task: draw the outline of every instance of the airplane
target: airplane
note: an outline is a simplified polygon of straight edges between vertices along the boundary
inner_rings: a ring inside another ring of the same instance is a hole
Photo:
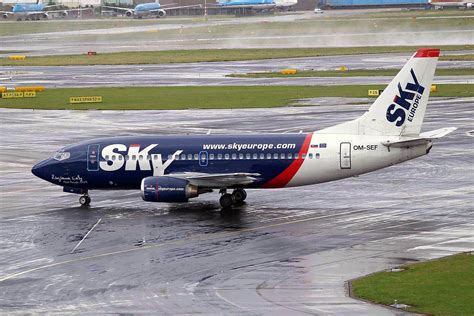
[[[87,8],[82,8],[62,10],[51,10],[45,11],[44,9],[58,6],[59,5],[44,6],[41,0],[37,0],[37,3],[19,3],[15,4],[11,11],[0,11],[0,13],[4,19],[8,19],[10,15],[16,17],[17,21],[20,21],[24,18],[26,21],[31,20],[40,20],[41,18],[46,19],[48,18],[50,13],[59,13],[62,17],[67,17],[70,11],[77,11],[90,10]]]
[[[452,7],[469,9],[473,8],[473,4],[472,0],[470,1],[461,1],[437,0],[429,0],[429,2],[432,7],[437,10],[442,9],[446,7]]]
[[[286,10],[293,6],[297,4],[297,0],[224,0],[217,2],[217,5],[222,8],[250,8],[256,10],[264,10],[277,9]]]
[[[432,148],[433,141],[450,133],[457,128],[444,128],[420,134],[440,49],[426,48],[417,51],[365,113],[354,120],[313,132],[289,134],[224,135],[142,136],[122,136],[92,139],[69,145],[59,150],[51,157],[33,166],[32,173],[42,179],[63,187],[64,192],[81,194],[79,201],[81,205],[90,205],[89,190],[112,190],[129,189],[140,190],[143,201],[175,203],[185,202],[202,194],[219,190],[221,208],[225,210],[242,203],[247,197],[246,189],[265,189],[311,185],[356,176],[387,167],[428,154]]]
[[[156,2],[144,3],[136,5],[133,9],[129,8],[118,7],[108,6],[102,6],[102,7],[126,12],[124,16],[138,18],[140,19],[145,16],[155,16],[159,18],[166,16],[166,10],[173,10],[182,8],[201,7],[201,4],[184,6],[168,7],[174,4],[165,5],[161,5],[158,0],[154,1]]]

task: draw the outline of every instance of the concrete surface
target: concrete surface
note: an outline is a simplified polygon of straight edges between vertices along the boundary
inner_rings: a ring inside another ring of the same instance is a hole
[[[97,136],[173,133],[229,133],[310,131],[358,117],[368,106],[351,104],[354,100],[335,99],[305,100],[320,106],[241,110],[198,110],[147,112],[60,111],[0,110],[0,313],[78,313],[235,314],[284,315],[314,314],[353,315],[399,315],[404,313],[351,299],[346,295],[345,280],[403,264],[474,249],[474,183],[473,98],[431,100],[425,119],[424,131],[455,125],[458,130],[437,142],[428,156],[363,176],[320,185],[280,190],[251,190],[246,204],[232,213],[220,214],[217,193],[204,195],[186,205],[144,203],[136,191],[116,192],[92,191],[92,207],[78,207],[78,196],[62,193],[59,188],[35,178],[29,171],[32,165],[66,144]],[[71,250],[98,219],[103,219],[73,255]]]

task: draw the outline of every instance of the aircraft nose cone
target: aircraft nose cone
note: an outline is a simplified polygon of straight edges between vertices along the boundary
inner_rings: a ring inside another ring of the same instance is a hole
[[[42,179],[46,179],[47,176],[46,167],[48,165],[49,161],[49,159],[48,159],[38,163],[32,167],[31,172],[36,176]]]

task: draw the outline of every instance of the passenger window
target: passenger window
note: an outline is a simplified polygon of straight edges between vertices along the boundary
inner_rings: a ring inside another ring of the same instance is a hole
[[[217,160],[222,160],[222,154],[218,154],[217,158],[219,159]]]
[[[247,153],[246,155],[246,159],[251,159],[251,154]]]
[[[186,160],[186,155],[184,154],[181,155],[181,160]]]
[[[198,160],[198,154],[194,154],[194,160]]]
[[[274,153],[273,157],[274,155],[274,159],[278,159],[278,154],[276,153]]]
[[[114,161],[116,160],[116,156],[114,155],[111,156],[113,162]]]
[[[297,153],[294,154],[294,159],[299,159],[299,154]]]
[[[143,158],[143,155],[139,155],[139,160],[143,160],[144,156]]]
[[[313,159],[313,154],[311,153],[307,156],[309,156],[309,159]]]
[[[147,155],[146,158],[146,160],[151,160],[152,159],[151,155]],[[154,154],[153,156],[155,156]]]
[[[168,156],[168,160],[174,159],[173,158],[173,157],[170,153]]]
[[[192,160],[193,159],[193,155],[192,154],[188,154],[187,157],[188,160]]]
[[[108,155],[107,155],[103,158],[106,160],[110,160]]]
[[[233,160],[237,159],[237,155],[234,153],[233,155],[232,153],[232,158]]]
[[[281,159],[285,159],[285,154],[283,153],[281,153],[280,156]]]
[[[292,154],[290,153],[288,153],[287,157],[288,159],[292,159]]]
[[[268,153],[267,155],[267,159],[271,159],[272,157],[271,153]]]
[[[123,158],[123,156],[121,155],[120,156],[119,154],[118,159],[120,162]]]
[[[258,159],[258,156],[255,152],[253,155],[253,159]]]
[[[227,160],[231,157],[230,156],[229,154],[225,154],[225,157],[224,155],[225,160]]]
[[[244,159],[244,154],[239,154],[239,159]]]
[[[210,160],[214,160],[214,154],[210,154],[209,157]]]
[[[128,161],[129,159],[129,155],[125,155],[124,159],[125,157],[125,161]]]
[[[301,158],[304,159],[306,159],[306,154],[302,154]]]
[[[320,157],[320,153],[316,153],[315,156],[318,160]]]
[[[265,159],[265,156],[262,152],[260,155],[260,159]]]

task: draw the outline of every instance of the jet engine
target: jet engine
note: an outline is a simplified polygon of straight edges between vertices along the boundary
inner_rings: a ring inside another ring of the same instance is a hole
[[[5,19],[9,18],[8,17],[8,14],[6,13],[5,13],[1,16]]]
[[[42,16],[43,19],[48,19],[49,15],[47,13],[43,13]]]
[[[157,11],[158,18],[159,16],[160,18],[165,16],[166,15],[166,11],[164,10],[161,10]]]
[[[129,10],[125,12],[125,16],[130,17],[134,16],[133,15],[133,11]]]
[[[143,179],[141,183],[141,188],[142,200],[150,202],[187,202],[189,198],[197,197],[199,194],[198,187],[191,184],[187,180],[183,179],[165,176],[158,176],[154,177],[148,177]]]

